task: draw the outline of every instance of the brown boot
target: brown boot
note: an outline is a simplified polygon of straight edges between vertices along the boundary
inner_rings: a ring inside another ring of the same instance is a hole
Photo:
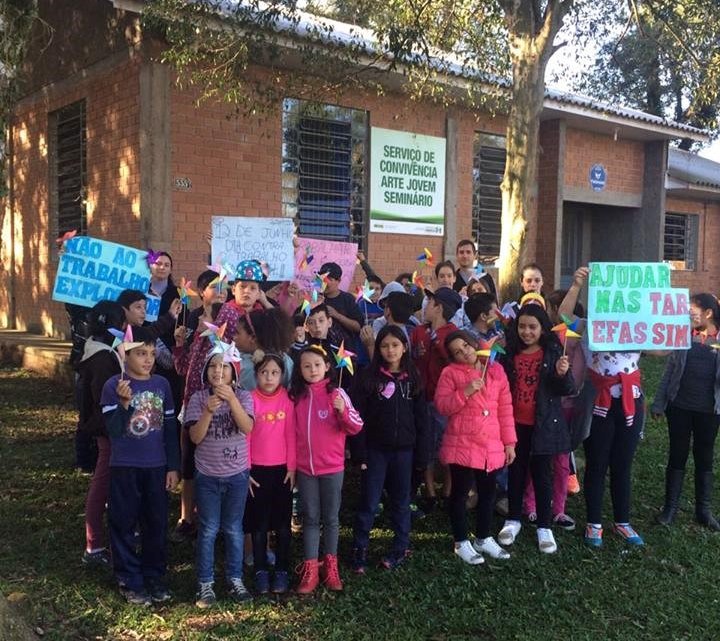
[[[339,575],[338,560],[336,555],[327,554],[323,559],[322,568],[323,582],[326,588],[332,591],[343,591],[343,585]]]
[[[319,583],[319,562],[316,558],[311,560],[305,560],[299,567],[297,572],[300,576],[300,582],[296,589],[297,594],[301,594],[305,595],[310,594],[316,589]]]

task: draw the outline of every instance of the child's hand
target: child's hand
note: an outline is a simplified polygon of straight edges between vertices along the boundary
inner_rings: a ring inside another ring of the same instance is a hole
[[[578,287],[582,287],[587,280],[589,276],[590,271],[588,267],[583,266],[577,269],[574,274],[573,281],[573,285],[576,285]]]
[[[476,392],[481,390],[484,386],[484,381],[481,377],[473,380],[468,384],[464,390],[465,396],[468,397],[472,396]]]
[[[568,371],[570,366],[569,359],[567,356],[561,356],[556,363],[556,371],[558,376],[562,377],[566,375]]]
[[[213,387],[214,395],[220,399],[229,403],[234,399],[237,398],[233,389],[231,386],[224,384],[220,384]]]
[[[338,414],[343,414],[345,411],[345,406],[346,408],[345,402],[342,396],[338,393],[332,401],[333,407]]]
[[[366,325],[361,328],[360,333],[360,337],[363,344],[368,345],[374,345],[375,340],[373,331],[372,326]]]
[[[295,485],[295,480],[296,474],[295,470],[288,470],[285,476],[284,480],[284,484],[289,484],[291,490],[294,489]]]
[[[169,308],[169,312],[171,316],[175,319],[177,319],[182,309],[182,304],[181,300],[177,297],[171,304]]]
[[[179,475],[177,471],[168,471],[166,475],[166,485],[165,490],[173,491],[177,486],[179,482]]]
[[[174,334],[175,341],[177,347],[182,347],[186,341],[187,335],[187,328],[184,326],[180,326],[175,329]]]
[[[507,466],[512,464],[516,457],[515,448],[513,445],[505,446],[505,465]]]
[[[248,486],[250,496],[254,498],[255,495],[253,489],[255,487],[260,487],[260,485],[251,475],[249,478],[249,488]],[[294,471],[293,474],[294,476]]]
[[[218,395],[212,394],[214,395],[209,396],[208,400],[206,404],[206,408],[212,415],[216,412],[222,403],[222,399],[217,396]]]
[[[127,409],[132,398],[132,391],[129,380],[125,379],[120,379],[116,387],[116,393],[123,408]]]

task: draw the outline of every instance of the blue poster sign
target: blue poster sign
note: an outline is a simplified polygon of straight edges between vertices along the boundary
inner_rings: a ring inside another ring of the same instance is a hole
[[[600,191],[604,190],[607,182],[607,173],[605,167],[601,164],[595,164],[590,168],[589,177],[590,185],[594,191]]]
[[[145,320],[148,322],[154,322],[158,320],[160,310],[161,298],[155,295],[147,294],[146,297],[146,315]]]
[[[64,242],[63,252],[60,256],[57,273],[52,295],[53,300],[87,307],[91,307],[101,300],[116,300],[122,290],[133,289],[148,292],[151,274],[146,260],[147,252],[122,245],[86,236],[76,236]]]

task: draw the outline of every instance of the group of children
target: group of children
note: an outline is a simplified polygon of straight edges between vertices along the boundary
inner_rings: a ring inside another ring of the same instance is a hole
[[[572,529],[575,521],[564,513],[573,448],[584,441],[586,459],[587,545],[600,547],[603,539],[601,508],[606,474],[610,470],[615,532],[631,545],[644,543],[629,522],[631,464],[643,424],[644,402],[636,353],[589,353],[582,340],[562,339],[552,329],[559,321],[584,315],[576,302],[589,271],[579,268],[569,291],[543,296],[541,268],[531,263],[522,270],[522,300],[499,309],[493,279],[474,267],[475,249],[470,240],[458,244],[458,270],[448,261],[435,266],[436,287],[418,288],[409,273],[383,284],[360,255],[374,292],[362,305],[340,287],[342,272],[334,262],[319,267],[319,289],[312,297],[282,284],[266,292],[260,261],[244,261],[237,265],[227,302],[220,270],[208,269],[196,281],[202,305],[188,313],[175,295],[170,255],[161,253],[162,270],[153,270],[152,292],[162,297],[161,316],[154,324],[145,323],[144,292],[125,291],[116,302],[99,302],[88,315],[89,333],[80,367],[81,429],[96,439],[98,456],[86,503],[86,563],[110,564],[127,601],[142,606],[172,598],[165,583],[168,492],[182,479],[181,514],[174,536],[196,535],[197,607],[215,604],[214,553],[217,536],[223,533],[228,596],[240,602],[252,599],[243,579],[243,557],[252,550],[255,593],[286,593],[290,588],[293,492],[299,493],[304,555],[295,592],[309,595],[322,583],[328,590],[343,590],[338,560],[339,515],[347,453],[360,467],[360,497],[354,519],[351,569],[360,575],[367,571],[370,534],[380,502],[384,502],[395,537],[379,564],[391,570],[404,563],[410,551],[411,505],[424,480],[424,510],[445,498],[456,555],[470,565],[511,557],[507,549],[519,536],[524,515],[537,526],[537,548],[548,555],[558,550],[552,527]],[[652,411],[667,411],[671,437],[666,503],[659,520],[668,525],[676,514],[691,434],[696,444],[698,521],[720,530],[711,512],[712,454],[720,410],[720,366],[706,339],[719,328],[717,301],[695,296],[691,310],[696,339],[691,350],[673,355]],[[495,539],[492,529],[497,487],[508,493],[507,518]],[[467,508],[471,495],[476,499],[475,539],[468,537]],[[106,502],[110,545],[108,553],[102,521]],[[274,533],[274,565],[270,563],[269,534]],[[711,373],[701,390],[695,377]],[[440,498],[435,483],[439,473],[443,481]]]

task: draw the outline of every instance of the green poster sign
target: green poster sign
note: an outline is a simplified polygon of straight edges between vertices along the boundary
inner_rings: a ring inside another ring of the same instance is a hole
[[[671,287],[670,267],[663,263],[590,263],[590,270],[588,297],[588,337],[590,349],[596,351],[680,350],[690,348],[691,335],[688,289]]]
[[[373,127],[371,131],[370,160],[370,231],[386,233],[415,234],[428,236],[442,236],[444,232],[445,182],[445,164],[446,142],[443,138]]]

